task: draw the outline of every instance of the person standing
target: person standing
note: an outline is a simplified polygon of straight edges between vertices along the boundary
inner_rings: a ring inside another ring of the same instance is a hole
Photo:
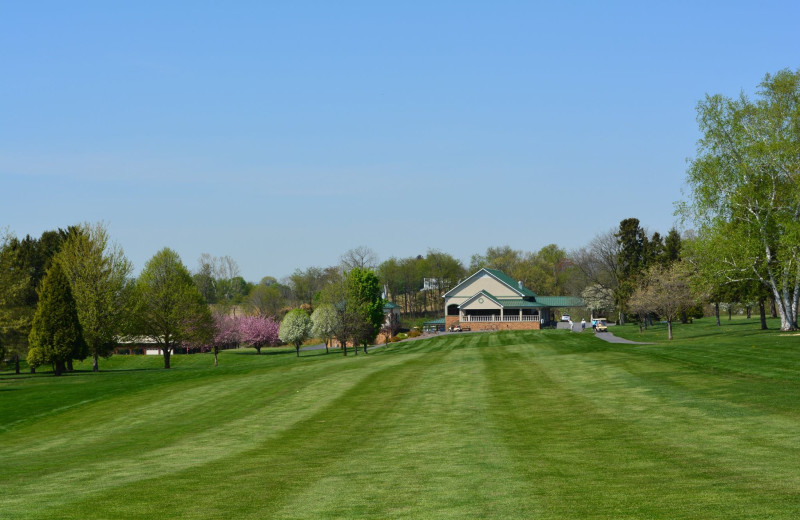
[[[585,331],[586,326],[586,322],[585,319],[582,319],[581,324],[581,328],[582,332]]]
[[[568,321],[570,331],[572,332],[573,330],[573,322],[570,318]]]

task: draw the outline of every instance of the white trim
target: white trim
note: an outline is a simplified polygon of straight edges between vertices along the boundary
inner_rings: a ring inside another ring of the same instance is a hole
[[[485,268],[481,268],[481,269],[457,285],[452,289],[443,295],[443,298],[448,298],[450,294],[456,291],[461,287],[466,284],[470,284],[474,282],[478,275],[484,273],[488,275],[495,280],[505,286],[513,290],[515,293],[524,298],[526,295],[522,292],[518,288],[511,285],[502,280],[492,273]]]
[[[496,298],[490,295],[484,291],[480,291],[475,294],[457,307],[460,309],[473,301],[477,298],[481,297],[485,297],[489,299],[498,305],[501,310],[505,307]]]

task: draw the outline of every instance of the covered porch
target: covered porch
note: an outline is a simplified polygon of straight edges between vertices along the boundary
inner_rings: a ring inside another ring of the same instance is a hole
[[[453,316],[457,315],[460,322],[469,323],[540,323],[547,320],[546,307],[538,302],[520,298],[508,299],[497,298],[484,291],[482,291],[458,306],[453,305],[448,308],[448,315]]]
[[[474,314],[464,314],[460,315],[459,320],[463,322],[540,322],[542,317],[538,314],[511,314],[501,313],[499,314],[484,315]]]

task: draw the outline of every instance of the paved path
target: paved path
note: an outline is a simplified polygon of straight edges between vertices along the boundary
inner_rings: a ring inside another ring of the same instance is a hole
[[[653,343],[636,342],[614,336],[611,332],[598,332],[594,335],[601,339],[610,343],[626,344],[641,345],[652,345]]]

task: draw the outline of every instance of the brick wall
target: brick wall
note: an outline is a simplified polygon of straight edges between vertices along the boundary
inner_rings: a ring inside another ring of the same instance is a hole
[[[538,330],[541,328],[539,322],[463,322],[460,326],[469,328],[473,331],[490,331],[513,330]]]
[[[470,328],[470,330],[475,331],[513,330],[540,330],[542,325],[538,322],[460,322],[460,326]],[[448,331],[451,326],[459,323],[459,316],[446,316],[445,326]]]

